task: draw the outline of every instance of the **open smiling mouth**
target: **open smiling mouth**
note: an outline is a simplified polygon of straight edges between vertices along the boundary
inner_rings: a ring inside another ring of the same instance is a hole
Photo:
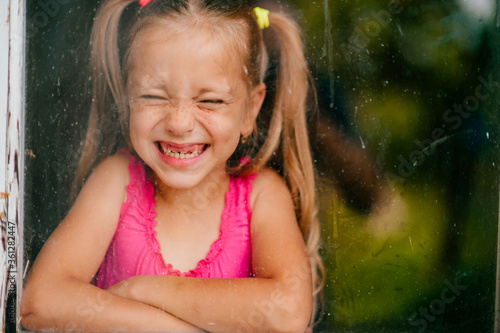
[[[180,159],[189,159],[197,157],[207,150],[209,146],[208,144],[191,145],[184,148],[178,147],[173,146],[162,142],[157,142],[158,149],[165,155],[173,158]]]

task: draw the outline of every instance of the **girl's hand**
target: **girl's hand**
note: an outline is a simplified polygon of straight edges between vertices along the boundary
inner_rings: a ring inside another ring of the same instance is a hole
[[[113,285],[106,290],[118,296],[120,296],[126,298],[133,299],[132,296],[131,290],[135,277],[134,277],[127,279]]]
[[[107,289],[106,290],[115,295],[126,298],[130,300],[141,302],[141,300],[134,296],[133,290],[135,285],[136,287],[138,283],[141,279],[141,276],[135,276],[117,283]],[[198,333],[207,332],[203,330],[192,325],[191,328],[187,330],[187,332]],[[186,323],[185,326],[191,325]],[[308,331],[305,333],[313,333]]]

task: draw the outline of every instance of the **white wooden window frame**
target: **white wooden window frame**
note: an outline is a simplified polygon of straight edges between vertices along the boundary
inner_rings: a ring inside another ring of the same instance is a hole
[[[2,269],[0,271],[0,310],[2,314],[1,331],[5,331],[6,324],[5,320],[7,311],[19,313],[19,307],[22,291],[22,287],[17,287],[17,302],[7,305],[7,298],[9,290],[15,286],[22,286],[23,271],[23,215],[24,160],[25,68],[25,29],[26,11],[25,0],[2,0],[0,4],[0,165],[5,166],[0,173],[0,202],[2,245],[0,249],[0,261]],[[16,330],[19,331],[19,320],[16,319]]]

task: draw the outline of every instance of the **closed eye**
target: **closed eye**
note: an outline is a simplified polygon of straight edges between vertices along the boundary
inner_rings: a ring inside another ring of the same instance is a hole
[[[138,101],[141,105],[154,107],[158,107],[168,105],[169,101],[167,97],[163,97],[158,95],[150,95],[144,94],[146,95],[140,95],[140,97]]]
[[[216,104],[220,104],[225,103],[221,100],[217,100],[216,99],[212,100],[204,100],[200,102],[203,103],[207,103]]]
[[[166,98],[162,97],[153,95],[142,95],[141,98],[146,99],[160,99],[164,100]]]

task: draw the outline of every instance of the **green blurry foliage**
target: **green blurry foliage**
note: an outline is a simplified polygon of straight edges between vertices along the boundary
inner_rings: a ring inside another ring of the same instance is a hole
[[[500,89],[474,112],[455,126],[443,120],[446,111],[473,94],[480,75],[486,77],[490,74],[499,82],[497,50],[491,13],[486,9],[471,11],[482,4],[467,4],[462,1],[327,0],[306,2],[292,1],[300,14],[305,30],[310,62],[318,87],[321,113],[340,122],[341,129],[359,143],[359,149],[370,152],[381,177],[388,179],[385,201],[368,213],[359,212],[350,207],[337,189],[338,182],[321,178],[321,218],[324,229],[323,254],[327,268],[326,307],[324,316],[317,330],[323,332],[405,332],[409,331],[446,332],[493,332],[497,234],[498,226],[498,126],[493,119],[498,119],[498,95]],[[458,278],[468,288],[443,309],[431,308],[439,304],[441,292]],[[411,172],[402,168],[402,159],[408,162]],[[422,142],[432,142],[432,147],[424,151]],[[439,140],[433,139],[433,133],[442,133]],[[427,320],[420,311],[431,311]],[[494,9],[494,3],[480,2]],[[328,170],[320,169],[320,174],[329,175]],[[413,161],[409,156],[422,156]]]

